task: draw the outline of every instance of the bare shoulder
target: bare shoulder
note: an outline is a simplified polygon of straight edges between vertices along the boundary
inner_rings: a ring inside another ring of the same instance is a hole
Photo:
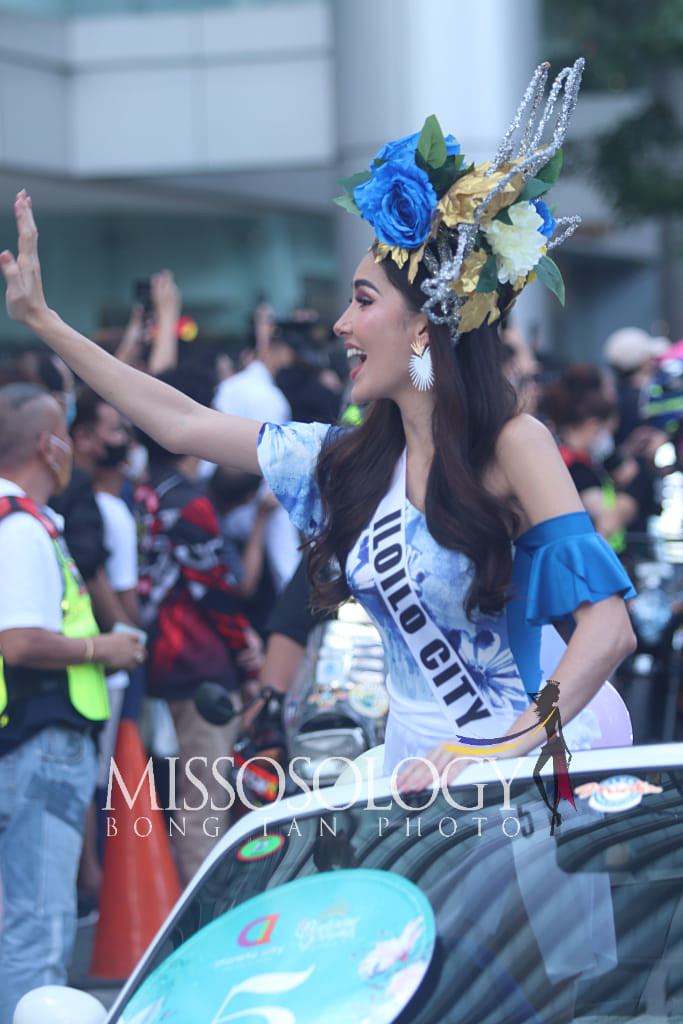
[[[507,459],[514,456],[519,452],[528,452],[529,444],[557,452],[557,446],[551,433],[545,425],[539,420],[527,413],[521,413],[508,420],[499,434],[496,445],[496,459]]]
[[[552,434],[545,425],[529,414],[519,414],[506,423],[497,440],[494,461],[497,476],[505,481],[507,495],[523,510],[523,528],[552,517],[584,509],[581,501]]]
[[[556,443],[548,428],[540,421],[526,412],[510,418],[497,437],[494,455],[489,473],[496,482],[495,490],[501,496],[513,497],[517,492],[515,481],[518,465],[523,469],[526,463],[544,456],[552,461],[559,457]]]

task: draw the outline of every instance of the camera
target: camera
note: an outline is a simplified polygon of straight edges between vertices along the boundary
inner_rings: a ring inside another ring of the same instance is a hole
[[[153,314],[153,308],[150,278],[136,280],[134,287],[134,295],[135,303],[143,307],[143,314],[145,321],[150,320]]]

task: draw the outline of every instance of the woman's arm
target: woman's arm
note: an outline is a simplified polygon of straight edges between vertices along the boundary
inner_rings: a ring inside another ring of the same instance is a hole
[[[63,322],[57,314],[47,306],[43,293],[37,247],[38,236],[32,212],[30,199],[23,190],[17,197],[14,206],[18,232],[18,258],[6,250],[0,254],[0,265],[7,284],[6,301],[9,316],[27,326],[65,360],[77,375],[148,434],[171,452],[196,455],[207,460],[252,472],[259,472],[256,447],[260,424],[255,421],[225,415],[206,408],[149,375],[123,364]]]
[[[495,479],[505,479],[506,497],[522,510],[523,530],[551,517],[585,510],[552,436],[542,424],[529,416],[523,414],[510,421],[501,433],[496,452]],[[560,683],[559,707],[563,722],[567,723],[590,701],[604,681],[637,645],[623,599],[616,595],[595,603],[583,602],[574,612],[575,627],[564,654],[551,676]],[[418,790],[431,784],[432,775],[424,765],[417,761],[402,771],[397,782],[402,791]],[[512,724],[505,735],[536,727],[539,723],[535,705],[530,705]],[[527,738],[495,756],[502,757],[518,757],[539,746],[539,734],[530,732]],[[441,773],[453,761],[455,754],[447,749],[447,744],[440,744],[427,755]],[[449,771],[447,778],[454,779],[467,762],[461,757]]]
[[[559,707],[563,723],[569,722],[589,701],[626,655],[635,649],[636,643],[622,597],[614,596],[595,604],[583,603],[573,613],[577,624],[564,654],[552,676],[560,685]],[[539,746],[546,739],[536,731],[539,724],[535,705],[530,704],[505,732],[505,736],[529,730],[528,736],[500,753],[487,755],[484,750],[480,756],[503,758],[520,757]],[[470,759],[450,749],[447,741],[436,746],[426,755],[426,759],[432,762],[440,775],[448,768],[447,781],[452,782],[468,763]],[[401,771],[396,784],[401,792],[419,791],[432,784],[433,775],[422,762],[414,762]],[[459,743],[454,735],[452,747]]]
[[[585,601],[574,612],[575,627],[563,657],[551,676],[561,683],[559,706],[565,725],[592,698],[604,681],[635,648],[636,642],[624,601],[616,595],[592,604]],[[550,432],[538,421],[524,414],[511,420],[501,433],[497,447],[497,462],[504,472],[512,495],[521,507],[530,526],[548,518],[582,510],[582,503]],[[532,744],[514,751],[511,756],[533,748]]]
[[[563,656],[552,674],[552,678],[560,683],[559,707],[562,721],[565,725],[591,700],[602,684],[614,671],[626,655],[634,650],[636,643],[623,599],[616,595],[596,603],[583,603],[573,612],[576,626]],[[535,706],[529,706],[507,731],[506,736],[538,723]],[[527,753],[538,745],[538,736],[530,736],[498,756],[505,757],[516,757]]]

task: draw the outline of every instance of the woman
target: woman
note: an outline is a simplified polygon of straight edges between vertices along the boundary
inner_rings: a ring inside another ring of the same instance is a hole
[[[540,623],[560,619],[575,627],[567,650],[551,675],[562,681],[561,711],[565,723],[580,711],[635,643],[621,595],[631,592],[627,577],[592,529],[550,433],[532,417],[515,415],[512,395],[502,376],[495,322],[530,277],[538,276],[559,292],[558,270],[545,254],[555,222],[538,198],[559,174],[558,150],[577,94],[582,61],[558,75],[546,112],[538,106],[548,67],[537,68],[514,123],[524,136],[515,151],[512,128],[492,165],[465,166],[457,144],[429,117],[421,133],[384,146],[369,170],[346,181],[343,204],[371,221],[379,239],[355,271],[351,302],[334,327],[354,359],[352,402],[372,405],[364,426],[344,433],[323,425],[266,426],[203,408],[167,386],[117,362],[62,322],[44,302],[30,199],[22,191],[14,203],[19,235],[18,260],[7,251],[0,254],[10,316],[26,324],[67,360],[73,370],[165,447],[252,472],[260,471],[310,542],[312,572],[320,605],[332,605],[352,590],[372,613],[383,634],[392,676],[386,766],[390,770],[406,755],[427,755],[408,764],[397,780],[403,790],[421,789],[438,773],[457,771],[447,744],[456,735],[476,740],[523,733],[512,754],[532,749],[537,718],[529,696],[540,689]],[[539,140],[563,86],[565,96],[548,145]],[[565,222],[563,238],[576,221]]]
[[[534,770],[534,779],[542,799],[551,811],[551,836],[556,826],[561,825],[561,815],[558,810],[560,798],[564,798],[575,807],[571,784],[568,774],[568,763],[572,757],[563,734],[561,716],[557,704],[560,694],[560,687],[554,680],[548,680],[543,690],[534,697],[538,719],[546,731],[547,740],[541,749]],[[549,758],[553,759],[553,770],[554,792],[552,803],[550,802],[545,785],[540,773]]]
[[[546,390],[544,405],[560,443],[560,452],[584,505],[597,531],[618,554],[625,550],[625,534],[638,514],[638,502],[635,496],[642,489],[641,474],[635,460],[629,460],[632,467],[627,487],[620,487],[602,461],[614,451],[613,432],[617,417],[616,403],[606,393],[603,379],[599,369],[588,364],[580,364],[566,368],[557,381]],[[629,465],[621,467],[628,471]]]

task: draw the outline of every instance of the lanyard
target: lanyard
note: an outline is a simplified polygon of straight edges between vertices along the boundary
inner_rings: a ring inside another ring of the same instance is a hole
[[[370,524],[370,564],[378,591],[432,693],[455,731],[472,724],[483,726],[485,721],[489,727],[494,712],[487,698],[475,682],[468,667],[453,646],[431,619],[421,604],[407,571],[405,531],[405,500],[406,454],[405,449],[398,461],[388,492],[380,502]]]

